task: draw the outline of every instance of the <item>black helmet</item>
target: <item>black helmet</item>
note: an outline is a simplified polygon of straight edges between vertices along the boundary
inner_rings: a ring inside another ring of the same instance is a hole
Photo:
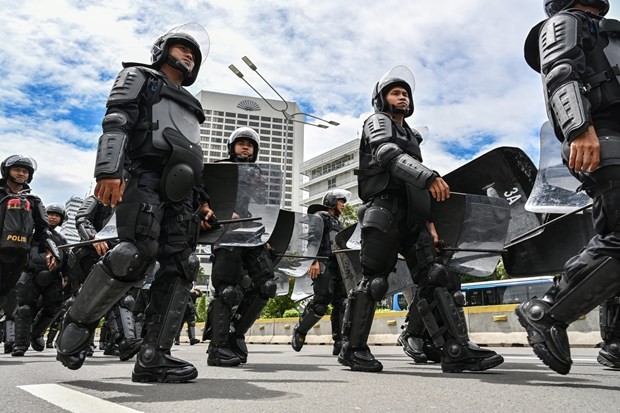
[[[55,213],[61,216],[61,221],[59,225],[61,225],[66,221],[67,217],[66,213],[65,208],[62,204],[56,203],[52,204],[51,204],[46,207],[46,211],[48,214],[51,213]]]
[[[340,189],[329,190],[324,196],[323,199],[323,206],[330,208],[336,208],[338,199],[343,199],[345,203],[351,196],[351,192],[346,190]]]
[[[546,14],[550,17],[556,14],[561,11],[572,7],[578,4],[585,6],[589,6],[597,8],[600,16],[605,16],[609,10],[610,5],[608,0],[544,0],[544,6]]]
[[[253,129],[249,127],[241,127],[234,130],[229,137],[227,144],[228,154],[230,159],[235,159],[236,155],[234,152],[234,146],[236,141],[240,139],[247,139],[251,141],[253,145],[254,151],[252,157],[247,160],[250,162],[254,162],[257,158],[260,146],[260,137],[258,133]]]
[[[388,104],[385,98],[386,94],[395,86],[403,86],[408,92],[410,101],[408,110],[404,111],[403,114],[407,117],[411,115],[414,110],[413,97],[413,93],[415,89],[415,82],[413,74],[407,67],[400,65],[391,69],[378,81],[373,90],[371,101],[375,112],[381,112],[398,113],[403,112],[399,109],[397,109]]]
[[[152,47],[151,54],[151,62],[153,67],[159,68],[165,63],[185,73],[185,77],[182,83],[183,86],[190,86],[196,79],[201,66],[208,54],[209,50],[209,36],[205,29],[197,23],[186,23],[171,30],[157,39]],[[172,44],[182,44],[189,47],[192,51],[194,59],[194,66],[191,72],[181,63],[168,54],[169,49]]]
[[[0,166],[1,174],[3,179],[9,179],[10,176],[9,171],[10,168],[16,166],[23,167],[29,171],[29,176],[27,182],[28,184],[32,181],[34,173],[37,169],[37,165],[36,161],[32,158],[24,155],[17,154],[10,156],[3,161]]]

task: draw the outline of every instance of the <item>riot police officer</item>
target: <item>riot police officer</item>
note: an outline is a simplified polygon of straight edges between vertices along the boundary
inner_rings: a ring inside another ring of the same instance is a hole
[[[339,219],[347,200],[351,195],[349,191],[335,189],[329,191],[324,195],[322,205],[311,205],[308,209],[309,214],[314,213],[320,216],[323,222],[323,234],[318,252],[318,256],[325,256],[330,257],[326,263],[321,263],[316,259],[308,269],[308,274],[313,281],[314,296],[305,308],[292,334],[291,345],[295,351],[300,351],[305,343],[305,338],[308,332],[326,313],[329,305],[333,305],[330,317],[332,330],[333,346],[332,355],[338,355],[342,347],[342,321],[344,313],[344,304],[347,296],[342,278],[335,255],[332,250],[333,240],[336,234],[343,229]]]
[[[40,198],[30,193],[30,185],[37,167],[36,160],[23,155],[11,155],[0,164],[1,177],[0,182],[0,305],[8,315],[15,309],[4,308],[4,304],[6,297],[16,284],[26,264],[32,241],[37,243],[42,252],[46,250],[45,261],[49,271],[54,271],[58,265],[59,253],[53,241],[49,227],[46,212]]]
[[[562,156],[571,173],[581,181],[583,189],[593,198],[593,218],[596,234],[580,253],[567,261],[562,274],[543,298],[530,300],[517,307],[516,314],[527,331],[530,344],[538,357],[553,370],[561,374],[568,374],[572,365],[567,330],[568,325],[604,302],[602,317],[604,345],[599,354],[599,363],[613,367],[620,367],[620,327],[613,327],[619,323],[620,259],[620,79],[620,28],[620,21],[603,18],[609,10],[609,0],[544,0],[544,6],[548,19],[532,29],[525,44],[525,58],[531,67],[542,74],[545,99],[549,118],[562,145]]]
[[[45,342],[43,338],[44,333],[60,313],[63,299],[62,283],[67,271],[66,259],[63,252],[59,264],[54,271],[49,271],[46,259],[46,253],[39,252],[38,244],[34,243],[27,266],[17,284],[17,306],[15,318],[15,344],[11,356],[23,356],[27,350],[29,345],[36,351],[43,351],[45,347]],[[67,244],[66,238],[56,230],[66,219],[65,207],[60,204],[51,204],[46,207],[49,225],[54,242],[58,246]]]
[[[97,185],[93,194],[105,204],[115,207],[117,229],[120,242],[95,264],[65,317],[61,333],[57,341],[57,359],[70,369],[78,369],[83,365],[90,335],[97,325],[98,320],[134,285],[145,277],[146,270],[156,258],[161,266],[151,287],[151,300],[146,310],[144,340],[132,374],[132,380],[138,382],[186,382],[197,377],[197,370],[193,365],[170,354],[172,343],[179,328],[189,289],[198,269],[198,259],[192,254],[200,224],[196,210],[201,209],[206,221],[213,214],[202,200],[196,205],[193,192],[201,177],[203,157],[200,141],[199,125],[205,120],[201,104],[183,87],[193,84],[208,50],[208,35],[202,26],[191,23],[176,28],[158,38],[151,49],[151,65],[125,64],[115,81],[107,103],[107,110],[102,123],[103,133],[99,140],[95,170]]]
[[[245,334],[260,315],[269,299],[276,295],[277,286],[274,280],[273,265],[269,251],[266,245],[254,247],[222,247],[214,249],[214,260],[211,278],[215,293],[207,311],[206,337],[210,337],[207,364],[214,366],[236,366],[247,361],[248,352],[245,340]],[[258,156],[260,141],[258,133],[249,127],[241,127],[232,132],[228,142],[228,156],[227,162],[254,163]],[[247,204],[251,200],[247,199],[238,204],[234,215],[243,218],[248,217]],[[236,310],[233,316],[234,306]]]
[[[398,251],[403,255],[419,289],[414,303],[421,313],[426,326],[437,345],[442,347],[441,363],[443,371],[485,370],[503,363],[503,358],[491,351],[486,351],[469,342],[466,330],[456,310],[453,297],[447,292],[448,274],[435,252],[435,244],[439,239],[431,220],[430,197],[443,202],[450,194],[449,187],[436,172],[423,165],[420,148],[421,136],[404,121],[415,111],[411,95],[414,89],[413,75],[405,66],[398,66],[387,72],[375,86],[372,95],[372,104],[375,111],[364,123],[360,147],[360,167],[357,171],[360,197],[365,203],[358,212],[362,238],[361,259],[363,278],[348,297],[344,320],[344,343],[337,361],[356,371],[378,372],[382,370],[382,364],[374,358],[367,344],[377,302],[383,299],[388,289],[388,275],[396,265]]]

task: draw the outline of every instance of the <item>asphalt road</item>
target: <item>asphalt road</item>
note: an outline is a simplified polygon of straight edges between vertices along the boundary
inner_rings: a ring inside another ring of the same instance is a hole
[[[200,370],[196,381],[184,384],[133,384],[130,379],[134,361],[122,362],[99,351],[78,371],[70,371],[55,360],[55,354],[51,349],[40,353],[29,351],[23,359],[0,353],[1,391],[0,412],[86,412],[90,413],[171,412],[398,412],[440,411],[453,412],[620,412],[620,371],[606,368],[596,362],[597,349],[573,348],[574,365],[570,375],[558,375],[539,362],[528,348],[495,348],[505,359],[504,364],[487,372],[475,373],[444,374],[437,364],[417,365],[396,346],[374,346],[371,350],[384,365],[383,373],[358,373],[339,365],[328,346],[305,346],[299,354],[286,345],[251,345],[248,364],[233,368],[211,367],[206,364],[206,343],[193,346],[183,344],[173,348],[173,354],[191,362]]]

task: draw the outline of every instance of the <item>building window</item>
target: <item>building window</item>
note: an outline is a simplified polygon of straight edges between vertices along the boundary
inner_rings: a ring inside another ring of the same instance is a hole
[[[251,115],[248,117],[252,120],[259,120],[259,116],[253,115]]]
[[[240,125],[247,126],[247,121],[237,120],[237,124]]]
[[[227,119],[226,118],[225,123],[230,124],[235,124],[236,120],[234,119]]]
[[[227,117],[232,117],[232,118],[236,117],[236,113],[228,112],[226,112],[225,115]]]
[[[327,179],[327,183],[328,189],[331,189],[336,187],[336,177],[335,177]]]
[[[243,119],[247,119],[248,117],[248,115],[244,114],[238,114],[237,117]]]
[[[263,121],[271,122],[271,118],[269,117],[262,116],[261,119]]]

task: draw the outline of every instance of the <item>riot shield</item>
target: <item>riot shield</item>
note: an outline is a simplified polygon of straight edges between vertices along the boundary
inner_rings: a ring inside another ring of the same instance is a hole
[[[512,277],[525,277],[543,275],[557,274],[561,272],[566,261],[581,250],[595,234],[591,212],[567,216],[549,226],[540,234],[512,244],[502,256],[506,272]]]
[[[455,251],[448,259],[446,263],[448,270],[477,277],[487,277],[493,273],[498,263],[507,236],[511,210],[507,201],[499,198],[468,194],[452,193],[449,199],[444,202],[432,202],[433,219],[438,235],[449,246],[463,251]]]
[[[118,237],[116,222],[116,217],[115,213],[113,213],[104,227],[96,234],[95,238],[98,239],[110,238],[114,237]]]
[[[302,292],[309,296],[313,294],[312,283],[306,280],[297,281],[301,278],[310,278],[307,274],[308,267],[312,264],[320,246],[323,230],[323,221],[320,216],[280,210],[281,216],[278,220],[278,224],[269,242],[276,254],[274,261],[276,272],[282,274],[281,278],[287,280],[286,289],[279,290],[280,295],[288,294],[288,276],[296,277],[294,291],[299,296]]]
[[[256,217],[260,217],[260,221],[242,222],[224,225],[221,234],[214,243],[216,247],[252,247],[265,244],[269,239],[276,226],[282,194],[282,173],[278,165],[262,164],[220,164],[228,166],[233,165],[237,167],[237,178],[235,203],[231,213],[229,205],[223,205],[224,216],[216,210],[217,202],[214,198],[212,207],[218,218],[223,220]],[[224,199],[229,200],[232,195],[226,195]]]
[[[540,150],[539,171],[531,194],[525,206],[527,210],[532,212],[561,214],[573,211],[590,203],[592,199],[584,192],[575,192],[580,183],[569,171],[563,163],[561,155],[562,146],[556,137],[552,127],[548,121],[542,125],[540,132]]]
[[[293,291],[291,295],[291,300],[295,301],[299,301],[307,298],[313,295],[312,281],[309,276],[304,276],[295,279]]]
[[[339,267],[345,288],[348,295],[353,290],[358,282],[363,278],[362,269],[360,258],[361,238],[361,229],[358,224],[354,224],[337,234],[335,238],[335,244],[342,249],[335,251]],[[399,256],[395,267],[388,277],[388,290],[386,294],[390,295],[396,292],[401,291],[414,285],[412,276],[403,258]]]
[[[474,159],[444,176],[444,180],[449,184],[451,191],[500,198],[505,199],[511,207],[511,213],[508,230],[508,239],[514,239],[518,236],[530,230],[539,226],[542,220],[537,214],[527,211],[525,207],[535,182],[537,171],[535,166],[530,159],[521,149],[512,147],[498,147]]]
[[[289,291],[289,276],[283,272],[276,269],[274,271],[274,280],[277,286],[276,295],[280,296],[287,295]]]
[[[203,167],[203,183],[209,195],[210,199],[211,208],[214,212],[216,217],[220,219],[230,219],[233,215],[237,202],[238,185],[239,181],[238,164],[221,162],[223,163],[205,163]],[[228,226],[221,226],[219,228],[207,231],[201,231],[198,238],[198,243],[203,244],[215,244],[227,230]]]

